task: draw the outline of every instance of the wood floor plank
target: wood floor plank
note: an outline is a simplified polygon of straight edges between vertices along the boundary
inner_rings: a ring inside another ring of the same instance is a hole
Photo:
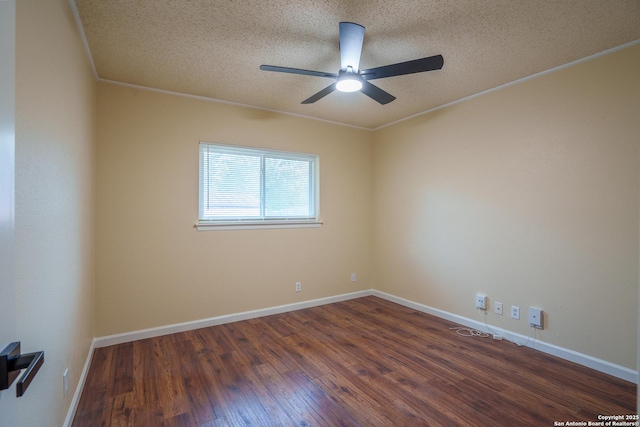
[[[108,392],[115,395],[133,392],[133,386],[133,343],[126,343],[115,348],[113,353],[111,370],[115,375],[115,381],[108,382]]]
[[[287,413],[289,417],[292,421],[291,425],[306,426],[317,425],[322,420],[317,418],[316,412],[311,410],[306,402],[307,391],[303,390],[299,390],[299,386],[291,386],[289,379],[268,364],[263,364],[254,368],[257,378],[262,382],[272,398],[279,403],[283,412]]]
[[[107,388],[112,380],[110,377],[110,369],[106,368],[110,366],[113,353],[113,347],[107,348],[99,348],[95,350],[89,371],[93,375],[88,375],[86,379],[83,394],[85,393],[92,398],[84,400],[83,412],[77,412],[72,426],[82,426],[89,425],[96,420],[101,420],[105,403],[110,396],[107,393]]]
[[[289,385],[292,389],[302,400],[317,421],[314,425],[327,426],[354,427],[368,424],[361,424],[360,418],[343,406],[339,405],[328,395],[324,391],[317,381],[313,381],[300,371],[289,371],[284,375],[289,381]]]
[[[208,387],[210,383],[204,378],[202,365],[199,359],[205,351],[197,333],[193,331],[190,335],[191,339],[184,340],[177,344],[177,349],[183,358],[182,368],[180,372],[182,381],[183,389],[188,390],[187,397],[189,401],[190,412],[194,422],[198,425],[206,425],[214,422],[224,416],[224,412],[221,407],[217,402],[210,399],[211,392]]]
[[[404,426],[553,425],[555,421],[597,421],[597,415],[634,414],[636,398],[636,385],[543,353],[504,341],[457,335],[452,323],[376,297],[366,297],[291,312],[96,349],[74,420],[73,427],[116,426],[192,426],[196,427],[243,426]]]
[[[337,376],[333,374],[328,374],[316,379],[316,383],[322,388],[327,395],[331,396],[334,401],[338,402],[341,407],[345,408],[357,419],[364,425],[394,425],[393,421],[389,419],[382,413],[377,410],[378,405],[374,402],[364,393],[360,393],[353,388],[351,383],[346,378]]]
[[[123,393],[116,395],[108,401],[103,412],[102,425],[107,425],[115,427],[130,427],[134,426],[133,421],[133,417],[131,412],[133,397],[132,393]]]

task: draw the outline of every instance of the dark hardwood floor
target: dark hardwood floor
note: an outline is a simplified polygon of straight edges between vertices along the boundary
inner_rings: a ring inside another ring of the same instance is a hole
[[[420,426],[554,426],[554,422],[581,421],[598,421],[598,415],[620,415],[636,413],[636,385],[507,341],[457,335],[449,322],[375,297],[359,299],[103,348],[96,349],[73,426]]]

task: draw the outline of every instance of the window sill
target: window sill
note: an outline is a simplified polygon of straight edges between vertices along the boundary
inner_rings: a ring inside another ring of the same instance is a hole
[[[199,231],[235,230],[262,229],[302,228],[315,228],[320,227],[323,223],[320,221],[259,221],[255,222],[244,221],[240,222],[197,222],[194,227]]]

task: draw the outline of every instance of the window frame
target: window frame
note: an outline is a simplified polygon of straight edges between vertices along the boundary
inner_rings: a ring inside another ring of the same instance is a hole
[[[320,160],[317,154],[304,153],[245,146],[216,143],[201,141],[199,145],[198,188],[198,220],[195,225],[198,231],[217,230],[248,229],[295,228],[318,227],[322,225],[320,218]],[[260,183],[260,218],[240,217],[217,219],[203,217],[204,208],[203,191],[204,184],[203,159],[203,146],[211,147],[217,151],[240,155],[259,156],[261,164]],[[268,217],[264,216],[265,206],[265,195],[264,188],[266,179],[264,171],[265,159],[270,157],[279,159],[308,161],[310,165],[309,183],[310,202],[314,208],[315,214],[307,217]]]

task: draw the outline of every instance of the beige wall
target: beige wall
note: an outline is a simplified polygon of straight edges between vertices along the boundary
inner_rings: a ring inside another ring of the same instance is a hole
[[[502,301],[506,310],[503,316],[488,314],[487,322],[525,335],[533,334],[526,321],[528,305],[545,309],[546,328],[537,334],[538,339],[634,369],[637,363],[638,283],[640,84],[640,46],[635,46],[526,81],[379,130],[374,137],[374,288],[465,317],[480,320],[473,305],[475,292],[487,293],[491,302]],[[509,306],[521,306],[521,321],[510,319]]]
[[[639,199],[638,50],[636,46],[480,96],[372,133],[299,118],[102,83],[98,84],[96,311],[97,337],[335,295],[371,287],[473,319],[480,319],[471,304],[477,291],[505,304],[504,316],[486,315],[490,324],[527,335],[533,334],[526,321],[527,306],[545,309],[545,329],[536,333],[538,339],[634,369],[637,361]],[[197,145],[200,140],[317,153],[321,158],[321,211],[325,225],[319,229],[196,232],[193,225],[197,217]],[[509,306],[521,306],[521,321],[510,320]],[[303,293],[293,292],[294,281],[303,281]],[[358,283],[348,282],[351,271],[358,272]],[[619,340],[621,332],[632,339]]]
[[[69,7],[66,0],[17,1],[16,42],[16,255],[17,333],[23,352],[45,350],[45,363],[25,395],[18,399],[18,426],[53,426],[62,425],[87,356],[91,341],[95,335],[93,325],[93,206],[95,83]],[[62,375],[66,367],[70,373],[70,389],[67,398],[63,400]]]
[[[371,288],[371,184],[372,152],[370,132],[296,117],[136,89],[100,82],[98,89],[96,259],[96,304],[97,337],[325,297]],[[193,227],[198,215],[198,141],[206,141],[312,153],[320,155],[322,228],[307,229],[243,230],[198,232]],[[302,281],[303,292],[294,292],[295,281]],[[357,272],[357,282],[350,283],[350,272]]]

